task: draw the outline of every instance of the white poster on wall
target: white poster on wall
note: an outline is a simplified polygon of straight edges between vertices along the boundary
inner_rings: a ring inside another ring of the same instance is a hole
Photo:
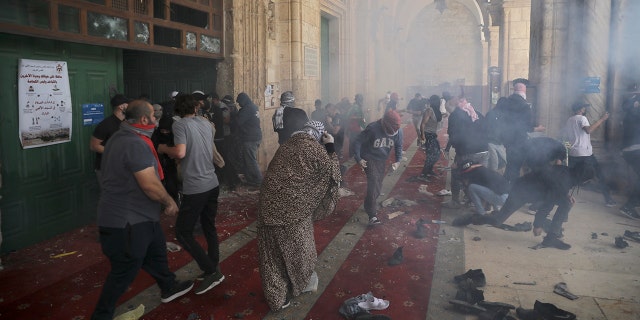
[[[72,108],[67,63],[63,61],[51,61],[20,59],[19,64],[18,84],[19,118],[19,138],[24,149],[31,148],[67,142],[71,141],[72,127]]]

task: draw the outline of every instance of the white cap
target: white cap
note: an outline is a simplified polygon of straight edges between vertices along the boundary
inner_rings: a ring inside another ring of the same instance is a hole
[[[172,91],[170,94],[170,98],[172,98],[172,99],[176,97],[179,93],[178,91]]]

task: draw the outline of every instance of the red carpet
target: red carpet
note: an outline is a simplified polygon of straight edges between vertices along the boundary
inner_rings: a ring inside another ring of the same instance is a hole
[[[387,310],[376,312],[407,319],[425,318],[428,303],[439,225],[427,224],[428,236],[423,239],[416,239],[413,234],[416,220],[422,218],[426,220],[439,219],[439,199],[418,193],[419,183],[405,181],[410,177],[419,175],[425,158],[424,152],[420,151],[406,163],[407,167],[389,196],[397,198],[417,201],[418,206],[381,209],[379,216],[383,221],[382,225],[368,229],[309,313],[305,319],[341,319],[337,309],[345,299],[370,291],[377,297],[391,300],[391,305]],[[101,253],[95,226],[88,226],[10,255],[4,259],[5,271],[0,272],[0,319],[88,319],[99,294],[109,268],[108,263]],[[188,294],[177,302],[161,305],[146,315],[142,319],[230,319],[235,317],[247,319],[260,319],[270,311],[263,297],[258,269],[256,240],[253,240],[223,261],[221,267],[226,277],[222,284],[203,295]],[[354,166],[345,175],[348,186],[357,195],[341,198],[335,215],[316,223],[315,236],[318,252],[322,252],[361,205],[366,189],[365,177],[359,166]],[[240,231],[255,220],[257,195],[221,199],[217,223],[219,236],[221,241]],[[155,283],[146,273],[142,272],[122,299],[122,303]],[[185,251],[169,254],[171,270],[177,269],[192,261]],[[391,267],[386,264],[398,245],[404,247],[404,260],[402,264]],[[405,129],[405,149],[415,141],[415,132],[409,124]],[[163,224],[169,241],[173,241],[172,223],[174,218],[164,217]],[[445,181],[441,178],[429,184],[432,194],[443,188]],[[388,221],[387,214],[399,210],[409,212]],[[77,253],[59,258],[49,256],[72,251]]]

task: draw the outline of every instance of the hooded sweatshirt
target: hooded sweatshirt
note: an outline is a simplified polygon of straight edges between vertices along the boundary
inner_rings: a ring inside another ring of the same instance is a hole
[[[243,142],[254,142],[262,140],[262,133],[260,125],[260,121],[258,108],[246,93],[242,92],[238,95],[237,100],[240,108],[235,119],[238,138]]]

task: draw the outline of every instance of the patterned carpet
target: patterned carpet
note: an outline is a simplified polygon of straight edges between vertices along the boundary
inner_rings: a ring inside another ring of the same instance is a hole
[[[294,300],[293,307],[278,314],[270,313],[262,293],[257,261],[257,247],[255,239],[236,250],[222,262],[221,268],[227,279],[222,284],[203,295],[188,294],[175,302],[160,305],[148,311],[142,319],[264,319],[341,319],[338,310],[342,302],[348,298],[371,291],[375,296],[392,302],[387,310],[371,312],[388,315],[395,319],[425,319],[430,291],[439,224],[426,223],[427,236],[420,239],[415,237],[416,221],[421,218],[429,222],[440,219],[440,198],[419,192],[421,182],[411,179],[420,174],[425,155],[421,149],[414,154],[408,151],[404,171],[389,174],[384,180],[397,180],[388,195],[381,196],[379,201],[389,197],[415,201],[414,206],[382,207],[378,215],[383,221],[382,225],[364,228],[361,236],[346,231],[345,225],[354,224],[361,226],[366,224],[366,215],[360,210],[366,189],[366,180],[359,166],[352,166],[345,175],[348,188],[356,194],[342,198],[334,215],[316,224],[315,237],[320,259],[318,269],[321,287],[317,293],[304,295]],[[99,294],[109,267],[97,241],[97,228],[92,225],[59,236],[53,239],[11,254],[4,259],[5,270],[0,273],[0,319],[88,319]],[[255,220],[258,195],[254,193],[228,194],[221,201],[217,223],[220,240],[224,241],[238,233],[245,233],[255,238],[255,230],[251,225]],[[121,300],[124,305],[132,307],[130,299],[155,283],[146,273],[141,272],[133,285]],[[183,251],[169,253],[171,270],[177,270],[191,262],[190,256]],[[332,248],[341,248],[335,241],[349,241],[353,249],[345,254],[347,259],[334,259]],[[401,264],[391,267],[386,263],[398,247],[403,247],[404,258]],[[416,134],[411,125],[406,125],[404,150],[415,143]],[[428,191],[434,193],[443,188],[445,175],[429,182]],[[175,242],[172,227],[173,218],[164,217],[163,224],[169,241]],[[323,269],[336,269],[331,279],[322,278]],[[398,211],[405,212],[389,220],[388,215]]]

